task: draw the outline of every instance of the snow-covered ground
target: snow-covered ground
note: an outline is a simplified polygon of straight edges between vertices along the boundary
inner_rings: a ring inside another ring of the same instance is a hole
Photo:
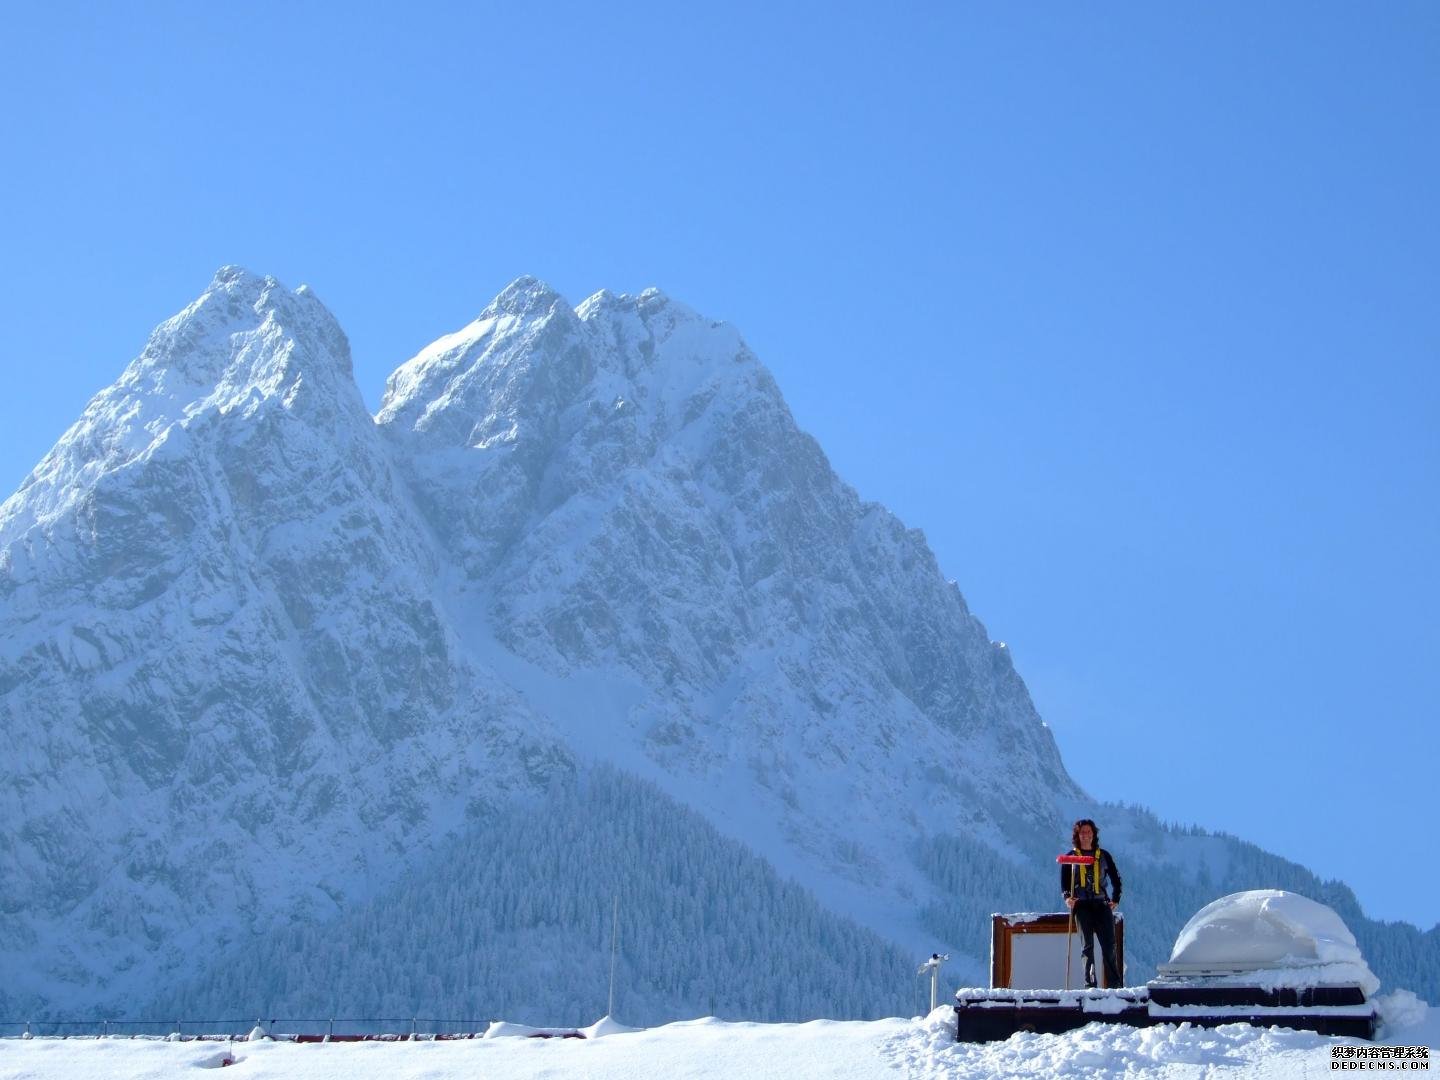
[[[400,1080],[591,1078],[598,1080],[733,1080],[737,1078],[819,1078],[1123,1076],[1129,1078],[1233,1077],[1304,1078],[1332,1075],[1332,1046],[1402,1045],[1435,1048],[1440,1044],[1440,1012],[1410,1000],[1390,1002],[1391,1022],[1375,1044],[1286,1030],[1259,1029],[1237,1024],[1210,1030],[1183,1025],[1141,1029],[1097,1023],[1061,1036],[1023,1034],[992,1044],[956,1044],[953,1009],[944,1006],[927,1018],[865,1022],[814,1021],[802,1024],[733,1023],[704,1019],[583,1040],[504,1037],[442,1042],[299,1044],[283,1042],[169,1042],[159,1039],[0,1039],[0,1080],[39,1078],[58,1080],[161,1080],[233,1062],[227,1077],[338,1080],[372,1077]]]

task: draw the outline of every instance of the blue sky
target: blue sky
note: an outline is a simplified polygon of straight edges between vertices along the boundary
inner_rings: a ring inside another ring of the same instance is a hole
[[[922,530],[995,638],[1007,641],[1075,776],[1099,797],[1147,804],[1163,818],[1227,830],[1351,883],[1371,914],[1432,925],[1440,919],[1430,783],[1439,759],[1440,553],[1440,7],[1430,3],[1255,5],[736,5],[696,14],[676,5],[3,4],[0,50],[0,358],[9,392],[0,404],[0,487],[12,491],[96,391],[114,379],[157,322],[180,308],[227,262],[313,286],[350,333],[361,392],[375,406],[386,374],[430,340],[467,322],[510,278],[533,272],[571,297],[656,286],[743,331],[842,476]]]

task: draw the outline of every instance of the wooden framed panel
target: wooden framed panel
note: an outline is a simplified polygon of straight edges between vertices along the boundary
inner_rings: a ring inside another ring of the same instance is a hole
[[[991,988],[1060,990],[1066,987],[1067,947],[1069,951],[1069,988],[1083,987],[1084,975],[1083,941],[1077,927],[1072,928],[1069,913],[992,914]],[[1116,961],[1124,977],[1124,917],[1118,910],[1115,915]],[[1103,965],[1096,956],[1097,972],[1104,986]]]

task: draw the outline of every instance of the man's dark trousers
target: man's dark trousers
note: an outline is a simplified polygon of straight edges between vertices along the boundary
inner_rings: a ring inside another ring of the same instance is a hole
[[[1106,901],[1095,899],[1078,899],[1074,907],[1074,915],[1084,942],[1082,953],[1085,959],[1086,986],[1095,986],[1094,967],[1094,939],[1099,939],[1106,977],[1106,985],[1111,988],[1122,986],[1122,978],[1115,958],[1115,941],[1114,918],[1112,911]]]

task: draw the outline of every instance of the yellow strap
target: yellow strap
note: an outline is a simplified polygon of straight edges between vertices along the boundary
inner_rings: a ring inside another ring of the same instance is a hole
[[[1079,889],[1087,889],[1087,871],[1093,866],[1095,877],[1094,892],[1101,894],[1101,866],[1102,850],[1097,847],[1093,851],[1094,861],[1089,867],[1085,864],[1076,864],[1079,872]],[[1074,849],[1074,855],[1084,857],[1078,847]]]

